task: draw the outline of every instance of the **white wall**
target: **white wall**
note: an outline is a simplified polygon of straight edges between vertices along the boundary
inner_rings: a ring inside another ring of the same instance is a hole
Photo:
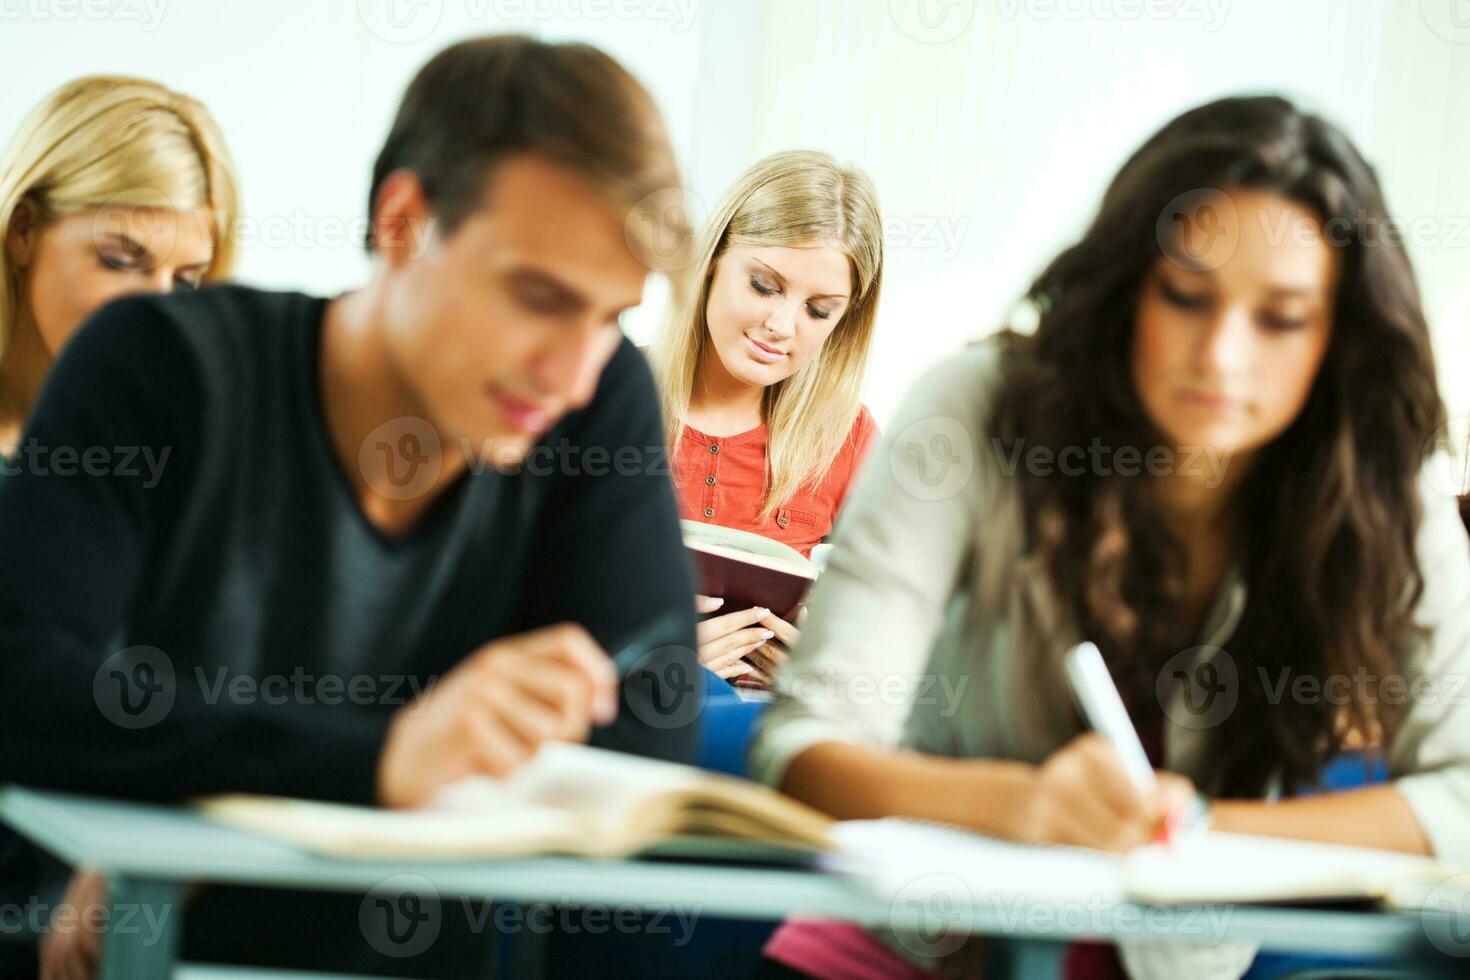
[[[692,190],[709,203],[748,162],[780,148],[817,146],[866,168],[878,185],[891,231],[886,293],[867,397],[881,423],[918,371],[965,340],[991,331],[1043,261],[1081,229],[1113,169],[1148,132],[1185,107],[1224,93],[1280,91],[1322,110],[1344,124],[1380,168],[1395,213],[1417,229],[1413,249],[1434,327],[1445,393],[1456,418],[1470,416],[1470,132],[1463,97],[1470,89],[1470,3],[1465,0],[357,0],[0,0],[0,133],[7,133],[43,91],[79,73],[120,70],[154,77],[203,98],[219,118],[241,169],[249,243],[243,252],[242,279],[327,292],[347,288],[363,276],[366,262],[345,231],[361,222],[371,161],[407,78],[435,50],[464,35],[510,29],[593,41],[623,60],[649,85],[665,111]],[[663,291],[655,290],[632,331],[643,338],[658,315]]]

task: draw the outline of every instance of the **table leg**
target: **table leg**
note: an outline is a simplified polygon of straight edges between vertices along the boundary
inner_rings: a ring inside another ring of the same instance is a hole
[[[1022,939],[1005,936],[987,937],[988,959],[986,977],[995,980],[1061,980],[1068,943],[1036,939]]]
[[[139,879],[126,876],[111,876],[108,882],[108,898],[111,908],[108,930],[102,938],[99,980],[170,980],[176,964],[182,923],[181,883]]]

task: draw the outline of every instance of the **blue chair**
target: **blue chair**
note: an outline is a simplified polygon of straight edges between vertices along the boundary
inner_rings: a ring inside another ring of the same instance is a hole
[[[758,720],[765,706],[762,702],[744,702],[728,684],[709,671],[701,671],[706,680],[700,742],[696,763],[701,768],[743,777],[747,775],[746,754]]]

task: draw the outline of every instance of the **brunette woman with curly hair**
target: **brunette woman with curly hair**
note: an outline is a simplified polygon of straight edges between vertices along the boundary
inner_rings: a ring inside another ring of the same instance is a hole
[[[1436,689],[1437,679],[1470,673],[1470,548],[1454,501],[1426,474],[1444,418],[1420,296],[1373,171],[1339,128],[1278,98],[1226,98],[1170,121],[1122,166],[1087,233],[1046,268],[1027,293],[1038,320],[1033,334],[1010,331],[947,360],[918,384],[859,480],[838,529],[831,563],[812,599],[803,642],[776,684],[787,695],[767,713],[751,759],[756,776],[843,819],[899,815],[940,820],[1015,840],[1126,850],[1150,840],[1164,815],[1205,793],[1219,829],[1425,853],[1470,864],[1470,712]],[[1060,666],[1067,649],[1086,638],[1101,650],[1160,774],[1156,795],[1135,790],[1116,754],[1078,715]],[[829,977],[853,962],[882,963],[883,948],[852,930],[793,922],[778,933],[767,953],[787,971]],[[1293,799],[1351,739],[1382,747],[1389,783]],[[1220,946],[1176,976],[1238,976],[1254,951]],[[856,683],[915,677],[908,699],[852,696]],[[1115,974],[1111,950],[1073,956],[1073,977]],[[1146,976],[1169,951],[1123,950],[1130,972]],[[939,967],[907,955],[881,967],[889,976]]]

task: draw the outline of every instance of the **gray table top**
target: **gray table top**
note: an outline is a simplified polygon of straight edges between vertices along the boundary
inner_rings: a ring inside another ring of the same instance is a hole
[[[0,819],[68,864],[95,867],[112,876],[159,882],[200,881],[370,893],[387,883],[409,879],[427,894],[522,903],[635,905],[648,909],[681,909],[712,917],[778,919],[794,913],[902,930],[934,925],[922,909],[865,894],[842,877],[802,869],[630,860],[588,860],[564,857],[462,862],[345,860],[327,857],[211,823],[187,809],[8,787],[0,791]],[[1127,938],[1145,941],[1245,941],[1283,952],[1353,955],[1394,954],[1424,945],[1425,924],[1418,914],[1245,906],[1162,909],[1122,903],[1109,906],[1104,916],[1025,915],[1025,896],[999,896],[1008,900],[976,904],[969,912],[969,931],[1039,939],[1118,938],[1124,931],[1097,923],[1132,923]]]

